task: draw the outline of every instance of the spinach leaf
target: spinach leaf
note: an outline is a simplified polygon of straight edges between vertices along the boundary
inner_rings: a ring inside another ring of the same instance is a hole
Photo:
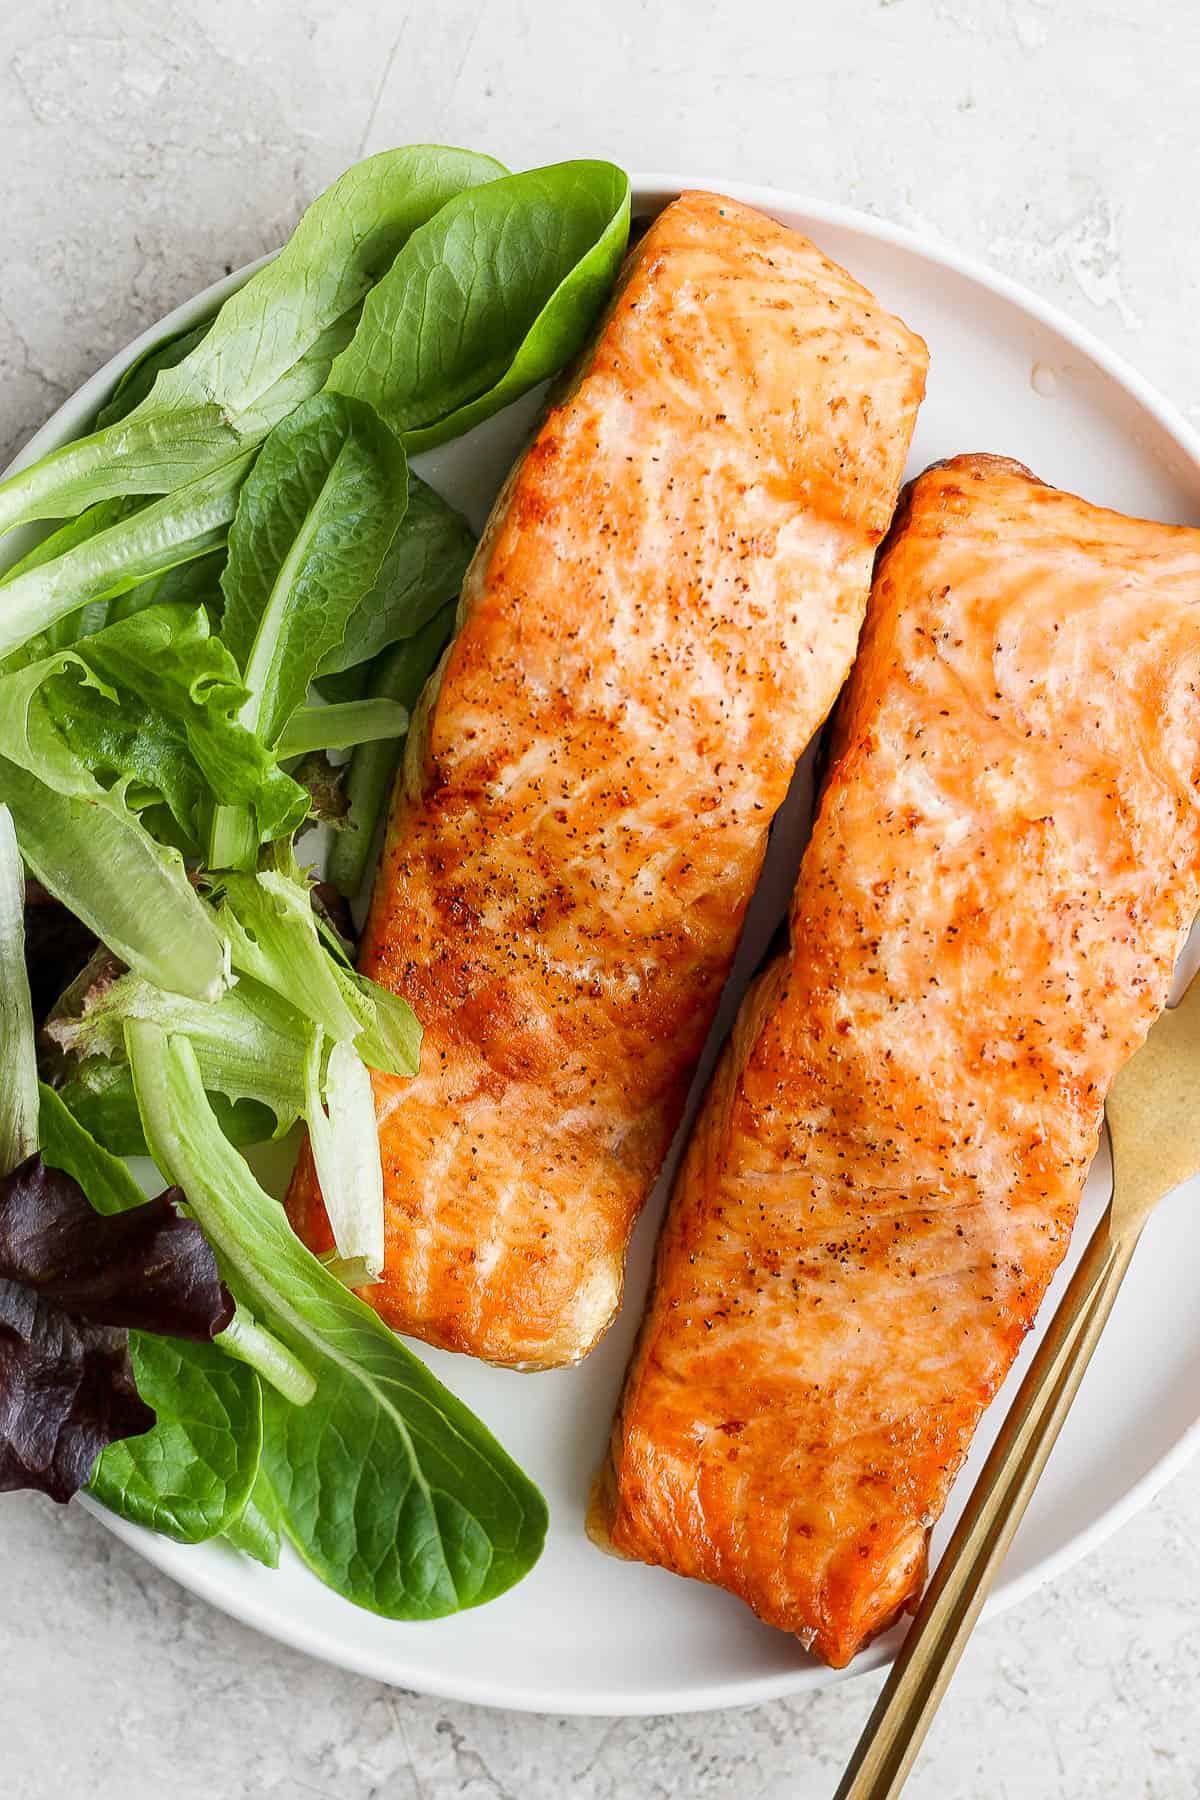
[[[281,1548],[282,1524],[278,1501],[260,1465],[256,1483],[241,1513],[227,1525],[224,1535],[230,1546],[270,1569],[278,1568]]]
[[[140,1436],[119,1440],[106,1446],[93,1470],[88,1490],[121,1516],[182,1541],[197,1542],[221,1532],[241,1512],[257,1476],[262,1440],[261,1390],[255,1373],[211,1343],[170,1338],[134,1330],[129,1334],[129,1348],[138,1395],[157,1415],[153,1428]],[[53,1091],[43,1086],[40,1097],[43,1156],[48,1167],[64,1170],[80,1184],[95,1211],[110,1215],[141,1207],[146,1199],[124,1164],[95,1143]]]
[[[262,1388],[256,1372],[218,1347],[136,1332],[130,1332],[130,1353],[138,1395],[155,1410],[156,1424],[148,1433],[111,1443],[100,1455],[87,1490],[116,1514],[179,1541],[196,1543],[226,1532],[242,1514],[255,1484],[262,1450]]]
[[[130,513],[47,561],[32,563],[0,584],[0,657],[6,657],[36,635],[91,602],[107,600],[176,565],[207,554],[224,543],[235,509],[238,491],[254,458],[252,451],[232,458],[170,495]]]
[[[190,408],[199,400],[213,402],[236,413],[258,400],[296,364],[319,336],[356,308],[411,235],[463,189],[492,181],[506,171],[493,158],[436,146],[413,146],[373,155],[345,172],[303,215],[285,248],[224,303],[209,334],[182,364],[161,374],[151,395],[155,410]]]
[[[403,753],[400,741],[365,743],[354,752],[346,784],[349,812],[331,849],[327,877],[341,894],[352,897],[361,889],[373,840]],[[456,609],[453,603],[434,615],[415,635],[397,644],[377,661],[371,677],[371,696],[400,702],[411,714],[453,631]]]
[[[343,642],[325,656],[317,673],[323,692],[333,699],[355,698],[359,695],[337,690],[336,675],[371,660],[393,644],[416,634],[449,601],[457,598],[476,543],[467,521],[424,482],[410,473],[408,507],[382,563],[376,582],[352,615]]]
[[[38,1149],[38,1089],[32,1004],[25,952],[25,893],[24,872],[12,817],[7,807],[0,805],[0,1176],[6,1175]]]
[[[169,1039],[153,1024],[130,1025],[130,1053],[146,1135],[158,1166],[180,1182],[200,1223],[256,1312],[317,1377],[317,1394],[304,1408],[266,1393],[263,1465],[280,1502],[287,1534],[310,1569],[348,1600],[387,1617],[433,1619],[494,1598],[517,1582],[538,1559],[544,1536],[547,1510],[539,1493],[468,1409],[445,1390],[367,1305],[339,1284],[293,1235],[283,1210],[262,1191],[239,1155],[222,1138],[206,1102],[198,1067],[186,1039]]]
[[[130,493],[165,493],[262,438],[281,419],[324,384],[331,359],[343,345],[365,295],[410,235],[459,190],[504,174],[503,166],[486,157],[427,145],[384,152],[352,167],[308,208],[283,250],[224,303],[211,327],[179,364],[159,368],[151,390],[128,416],[0,482],[0,533],[38,518],[64,518],[103,498]]]
[[[411,236],[388,273],[368,295],[353,342],[333,363],[328,385],[370,403],[413,453],[460,434],[561,368],[582,346],[615,280],[628,238],[630,190],[626,175],[609,163],[580,161],[524,172],[461,193]]]

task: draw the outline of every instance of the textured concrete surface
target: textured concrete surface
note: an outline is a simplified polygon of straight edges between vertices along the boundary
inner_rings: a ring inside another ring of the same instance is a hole
[[[516,166],[574,154],[610,154],[636,168],[688,168],[809,190],[925,230],[976,252],[1053,299],[1124,352],[1200,421],[1200,236],[1195,181],[1200,91],[1200,10],[1189,0],[715,0],[432,0],[7,0],[0,12],[0,164],[5,215],[0,277],[0,459],[6,456],[98,362],[199,285],[280,241],[307,197],[363,151],[420,138],[485,146]],[[210,1794],[400,1800],[725,1795],[816,1800],[828,1795],[876,1685],[867,1678],[809,1700],[708,1717],[611,1722],[512,1717],[398,1694],[276,1648],[181,1593],[82,1515],[20,1496],[0,1505],[0,1789],[6,1800],[89,1794],[95,1800],[197,1800]],[[1194,1470],[1085,1565],[978,1634],[910,1789],[916,1800],[1189,1799],[1200,1794],[1200,1470]]]

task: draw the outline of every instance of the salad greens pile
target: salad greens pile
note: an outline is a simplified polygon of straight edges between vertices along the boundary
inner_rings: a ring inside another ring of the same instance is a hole
[[[561,369],[581,348],[607,300],[628,240],[628,178],[606,162],[574,162],[514,175],[483,155],[422,145],[374,156],[348,171],[306,211],[288,244],[208,317],[155,347],[126,369],[88,434],[0,481],[0,1179],[0,1349],[74,1343],[76,1362],[48,1363],[62,1404],[32,1418],[0,1379],[0,1486],[38,1485],[62,1498],[80,1484],[117,1513],[188,1543],[218,1537],[272,1567],[286,1538],[320,1578],[357,1604],[395,1618],[429,1618],[489,1600],[519,1579],[538,1557],[547,1519],[541,1495],[489,1434],[353,1292],[380,1277],[384,1254],[383,1186],[370,1073],[415,1074],[421,1028],[405,1002],[355,971],[344,902],[360,894],[411,714],[448,641],[474,538],[464,518],[409,467],[409,455],[459,435]],[[145,1312],[150,1265],[124,1258],[119,1318],[49,1314],[59,1298],[4,1262],[4,1206],[22,1232],[80,1231],[99,1267],[112,1247],[187,1228],[207,1259],[206,1285],[181,1255],[171,1302]],[[239,1150],[306,1124],[336,1249],[319,1260],[300,1241]],[[172,1193],[147,1203],[123,1157],[148,1152]],[[189,1269],[210,1303],[197,1330],[182,1303]],[[324,885],[310,866],[318,822],[333,827]],[[33,1005],[58,975],[37,1039]]]

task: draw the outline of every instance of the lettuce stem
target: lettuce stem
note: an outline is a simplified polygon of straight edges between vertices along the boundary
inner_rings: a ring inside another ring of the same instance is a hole
[[[259,837],[250,808],[244,805],[222,804],[213,809],[209,840],[208,866],[213,869],[254,870]]]
[[[38,1148],[39,1099],[32,1006],[24,953],[24,873],[11,812],[0,804],[0,1175],[7,1175]]]
[[[275,1336],[263,1327],[239,1303],[232,1323],[214,1339],[225,1351],[253,1369],[286,1399],[296,1405],[305,1406],[316,1392],[316,1381],[304,1364]]]

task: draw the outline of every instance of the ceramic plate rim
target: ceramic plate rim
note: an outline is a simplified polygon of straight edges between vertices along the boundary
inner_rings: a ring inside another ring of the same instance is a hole
[[[239,1560],[209,1546],[187,1547],[124,1522],[84,1495],[85,1506],[113,1533],[186,1589],[266,1636],[338,1667],[437,1698],[531,1713],[634,1717],[639,1713],[694,1712],[757,1704],[846,1679],[880,1666],[890,1654],[882,1645],[869,1650],[846,1672],[807,1665],[775,1674],[656,1692],[639,1708],[625,1695],[563,1693],[445,1677],[349,1643],[285,1610],[258,1602],[238,1580]],[[631,175],[635,207],[657,205],[686,189],[710,189],[769,212],[782,211],[869,238],[962,277],[1011,304],[1066,341],[1128,395],[1162,428],[1200,476],[1200,432],[1120,354],[1053,304],[973,256],[926,235],[849,207],[776,187],[665,171]],[[10,471],[23,467],[79,430],[97,408],[122,372],[164,336],[187,326],[238,287],[270,257],[262,257],[215,281],[149,326],[62,402],[12,461]],[[1200,1449],[1200,1413],[1171,1446],[1124,1494],[1023,1575],[999,1587],[988,1602],[985,1618],[1016,1604],[1090,1553],[1147,1503]]]

